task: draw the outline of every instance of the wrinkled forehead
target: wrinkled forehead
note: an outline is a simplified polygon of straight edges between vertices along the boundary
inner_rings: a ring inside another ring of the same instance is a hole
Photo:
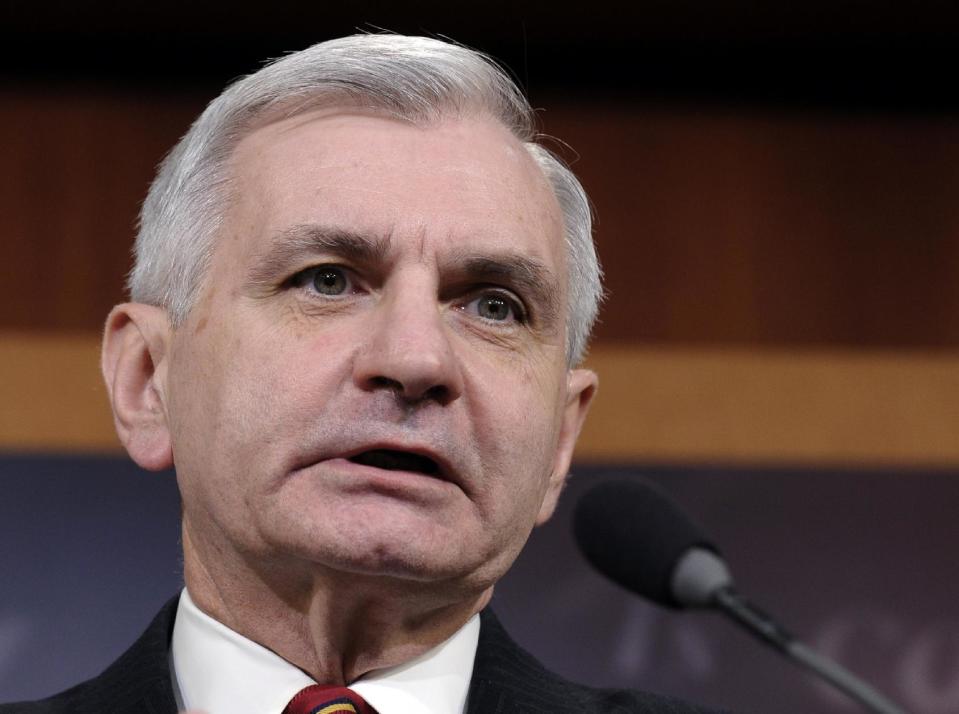
[[[371,236],[390,236],[394,242],[414,241],[438,250],[456,244],[459,249],[523,253],[550,265],[558,282],[565,285],[566,257],[562,213],[549,181],[522,142],[499,122],[485,115],[450,116],[415,122],[353,107],[313,109],[263,124],[238,141],[231,158],[232,201],[228,213],[229,230],[248,239],[244,242],[247,253],[261,252],[274,237],[288,232],[292,227],[312,224],[346,229]]]

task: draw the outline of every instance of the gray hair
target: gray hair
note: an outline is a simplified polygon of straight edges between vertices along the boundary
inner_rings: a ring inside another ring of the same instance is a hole
[[[570,366],[582,361],[602,296],[601,273],[592,238],[590,203],[573,173],[547,149],[537,143],[533,110],[513,81],[489,57],[463,47],[430,38],[379,34],[356,35],[324,42],[289,55],[236,82],[214,99],[164,160],[143,204],[135,246],[135,264],[127,283],[133,300],[165,307],[175,326],[182,324],[198,296],[210,264],[215,238],[231,198],[230,157],[239,140],[258,126],[322,106],[359,106],[415,122],[429,122],[445,116],[482,112],[501,122],[523,143],[550,183],[564,214],[569,286],[566,355]]]

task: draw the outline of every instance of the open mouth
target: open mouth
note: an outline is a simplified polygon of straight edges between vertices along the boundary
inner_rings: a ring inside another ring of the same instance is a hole
[[[362,465],[393,471],[405,471],[419,473],[432,476],[438,475],[440,471],[439,465],[431,458],[413,453],[395,450],[383,449],[374,449],[357,454],[347,459],[351,462]]]

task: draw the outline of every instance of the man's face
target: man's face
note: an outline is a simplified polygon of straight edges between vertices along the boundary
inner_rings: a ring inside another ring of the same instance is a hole
[[[486,119],[447,120],[426,128],[359,113],[322,111],[283,120],[253,132],[238,145],[232,161],[236,195],[218,239],[204,293],[185,323],[174,332],[165,374],[166,408],[189,536],[200,552],[234,555],[270,566],[297,565],[485,588],[507,569],[535,523],[550,516],[567,467],[569,454],[595,381],[590,373],[566,370],[565,357],[567,272],[560,210],[547,182],[522,146],[501,125]]]

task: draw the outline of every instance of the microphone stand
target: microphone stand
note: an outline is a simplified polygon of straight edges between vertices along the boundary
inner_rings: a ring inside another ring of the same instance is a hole
[[[867,710],[876,714],[907,714],[903,709],[837,663],[817,653],[797,640],[767,615],[741,596],[731,587],[724,587],[715,592],[711,604],[738,623],[763,642],[782,653],[794,662],[820,677],[835,688],[860,704]]]

